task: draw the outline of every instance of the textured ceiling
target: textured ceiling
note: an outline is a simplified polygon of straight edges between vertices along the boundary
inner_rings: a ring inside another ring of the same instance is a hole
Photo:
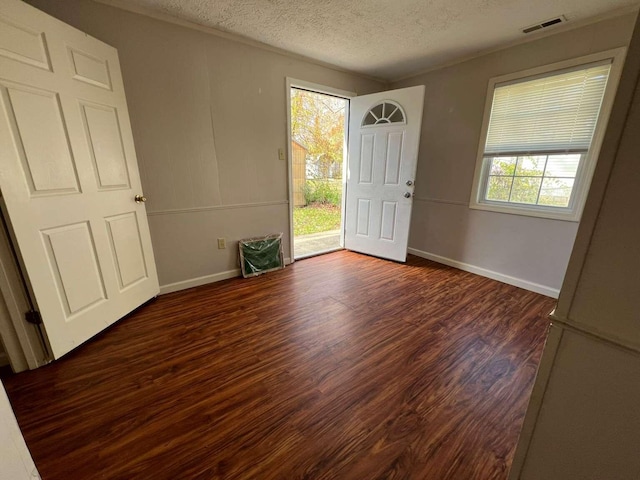
[[[127,0],[127,4],[166,14],[202,25],[237,34],[273,46],[354,71],[389,80],[405,76],[522,38],[521,28],[564,14],[572,22],[580,21],[618,9],[638,5],[639,0]]]

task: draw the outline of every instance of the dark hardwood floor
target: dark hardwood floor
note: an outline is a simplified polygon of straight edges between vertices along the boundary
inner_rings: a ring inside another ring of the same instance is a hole
[[[30,450],[44,480],[97,479],[324,479],[367,480],[371,479],[470,480],[506,479],[546,334],[552,299],[412,256],[403,265],[343,251],[298,262],[286,269],[250,279],[236,279],[159,297],[61,360],[43,368],[3,379]]]

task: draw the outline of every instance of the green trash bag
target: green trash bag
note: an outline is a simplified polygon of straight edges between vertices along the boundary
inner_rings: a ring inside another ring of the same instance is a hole
[[[278,269],[284,268],[284,263],[282,247],[282,239],[283,233],[264,236],[246,239],[239,241],[240,260],[243,277],[247,278]]]

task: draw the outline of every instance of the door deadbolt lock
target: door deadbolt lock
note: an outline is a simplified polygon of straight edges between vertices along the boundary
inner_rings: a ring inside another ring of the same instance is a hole
[[[411,186],[413,185],[413,181],[412,180],[408,180],[406,183],[407,186]]]
[[[404,196],[405,198],[409,198],[413,195],[409,192],[405,192]]]
[[[147,198],[142,195],[139,194],[135,195],[134,199],[136,203],[142,203],[146,202]]]

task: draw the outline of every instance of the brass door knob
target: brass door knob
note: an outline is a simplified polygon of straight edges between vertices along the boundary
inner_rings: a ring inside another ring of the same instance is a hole
[[[134,199],[136,203],[142,203],[146,202],[147,198],[142,195],[139,194],[135,195]]]

